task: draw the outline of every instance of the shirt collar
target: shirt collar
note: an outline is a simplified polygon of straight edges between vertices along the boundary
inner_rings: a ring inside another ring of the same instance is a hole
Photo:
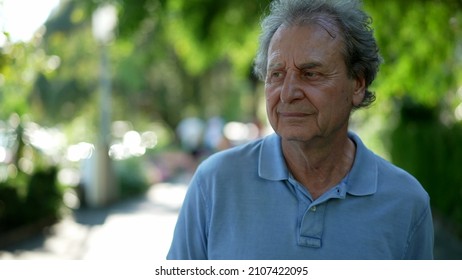
[[[354,132],[349,132],[348,135],[356,145],[356,151],[354,163],[347,178],[346,187],[347,193],[357,196],[362,196],[374,194],[377,189],[377,182],[378,174],[376,157],[363,143],[359,137]],[[264,179],[275,181],[288,180],[290,175],[283,156],[281,146],[281,139],[277,134],[273,133],[263,139],[260,151],[259,168],[259,176]]]
[[[286,165],[285,160],[282,153],[281,144],[281,139],[277,134],[273,133],[263,139],[260,152],[259,167],[259,176],[264,179],[275,181],[285,180],[289,179],[289,172]]]
[[[359,137],[359,136],[354,133],[350,131],[348,134],[349,138],[356,144],[356,151],[355,158],[352,169],[351,169],[346,182],[347,188],[347,192],[352,195],[361,196],[369,195],[374,194],[377,190],[378,173],[378,169],[376,155],[366,147]]]

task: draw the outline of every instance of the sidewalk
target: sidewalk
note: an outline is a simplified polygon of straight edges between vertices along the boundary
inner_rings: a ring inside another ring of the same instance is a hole
[[[162,183],[153,186],[145,196],[124,201],[110,207],[101,209],[85,209],[76,211],[74,215],[65,218],[42,234],[6,250],[0,251],[0,260],[14,259],[19,260],[134,260],[165,260],[166,255],[170,244],[178,212],[184,197],[187,188],[185,184]]]

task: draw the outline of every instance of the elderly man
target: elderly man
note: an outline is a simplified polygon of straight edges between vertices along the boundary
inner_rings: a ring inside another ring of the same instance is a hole
[[[380,59],[368,16],[357,1],[299,0],[281,0],[272,3],[270,13],[263,21],[260,47],[255,64],[255,71],[265,83],[266,102],[268,119],[275,133],[257,141],[213,155],[201,164],[192,180],[178,219],[168,259],[431,259],[433,255],[433,227],[428,195],[415,178],[368,150],[358,136],[347,129],[352,110],[370,105],[376,98],[368,89],[378,70]]]

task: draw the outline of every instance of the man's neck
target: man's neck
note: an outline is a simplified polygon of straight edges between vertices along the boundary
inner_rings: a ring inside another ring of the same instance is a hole
[[[309,143],[293,141],[282,140],[282,149],[288,167],[292,174],[299,182],[305,186],[312,196],[313,199],[316,199],[328,190],[339,183],[348,173],[353,165],[356,148],[354,143],[345,133],[345,137],[338,138],[333,141],[313,141]]]

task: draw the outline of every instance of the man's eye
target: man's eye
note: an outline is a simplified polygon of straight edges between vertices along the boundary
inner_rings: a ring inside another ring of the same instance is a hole
[[[318,76],[316,72],[307,71],[303,73],[304,77],[309,78],[316,78]]]
[[[271,72],[271,77],[274,78],[278,78],[282,77],[282,73],[280,72],[273,72],[272,74]]]
[[[279,81],[284,78],[284,73],[281,71],[273,71],[269,73],[267,77],[267,81],[268,83],[273,82]]]

